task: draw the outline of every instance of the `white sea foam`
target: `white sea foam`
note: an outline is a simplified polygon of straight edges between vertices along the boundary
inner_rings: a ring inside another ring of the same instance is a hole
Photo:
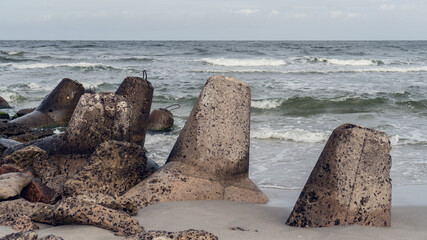
[[[252,108],[263,109],[272,109],[280,107],[280,106],[284,101],[284,99],[265,99],[263,100],[252,100],[251,102],[251,106]]]
[[[297,128],[293,129],[284,129],[280,130],[264,129],[255,129],[251,130],[251,137],[261,139],[279,139],[289,141],[310,143],[323,142],[327,141],[330,134],[331,133],[318,131],[315,132]]]
[[[104,68],[117,68],[112,66],[99,63],[77,62],[79,63],[74,63],[54,64],[43,63],[29,64],[12,64],[11,66],[16,69],[42,69],[60,67],[69,67],[88,68],[93,68],[97,67]]]
[[[206,70],[207,69],[199,70],[190,70],[189,72],[215,73],[266,73],[289,74],[319,74],[342,73],[356,73],[373,72],[377,72],[396,73],[419,72],[427,72],[427,66],[422,66],[418,67],[383,67],[367,68],[345,69],[333,69],[327,70],[329,69],[321,70],[317,69],[297,70],[280,70],[258,69],[232,69],[224,71],[225,70],[214,70],[210,69]]]
[[[287,63],[285,61],[277,59],[250,59],[224,58],[205,58],[201,61],[214,65],[230,67],[235,67],[239,66],[244,67],[249,67],[268,66],[279,66],[284,65]]]
[[[393,135],[395,136],[391,136],[390,139],[390,144],[393,146],[398,145],[399,140],[399,136],[397,135]]]
[[[18,55],[22,53],[21,51],[0,51],[1,54],[12,56],[13,55]]]
[[[377,60],[363,59],[350,59],[346,60],[342,59],[325,59],[328,63],[336,65],[351,66],[367,66],[378,65],[378,61]]]

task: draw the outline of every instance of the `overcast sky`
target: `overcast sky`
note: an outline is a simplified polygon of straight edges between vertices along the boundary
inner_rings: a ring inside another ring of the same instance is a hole
[[[427,0],[68,0],[0,0],[0,39],[94,40],[427,40]]]

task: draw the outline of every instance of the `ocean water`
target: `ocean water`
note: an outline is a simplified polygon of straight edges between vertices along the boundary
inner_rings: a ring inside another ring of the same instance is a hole
[[[392,143],[392,170],[391,175],[394,185],[406,185],[427,184],[427,41],[308,41],[90,41],[0,41],[0,93],[14,108],[6,110],[12,115],[21,108],[36,107],[63,77],[79,81],[87,88],[93,88],[97,91],[115,91],[126,76],[142,76],[143,69],[147,71],[149,80],[155,88],[152,109],[180,103],[181,108],[173,111],[175,118],[175,125],[172,131],[167,133],[148,133],[145,146],[149,152],[148,156],[160,164],[164,163],[198,96],[207,79],[213,75],[223,75],[241,79],[250,85],[252,92],[250,176],[259,186],[288,189],[302,188],[333,129],[344,123],[352,123],[386,132]]]

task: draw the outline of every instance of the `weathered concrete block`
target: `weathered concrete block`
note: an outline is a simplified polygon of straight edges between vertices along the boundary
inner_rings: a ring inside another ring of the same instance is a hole
[[[48,158],[47,152],[35,146],[29,146],[24,148],[23,148],[16,151],[11,154],[4,157],[3,162],[9,164],[13,164],[25,170],[27,170],[32,169],[34,161],[40,161]]]
[[[40,229],[37,225],[32,222],[30,217],[26,215],[15,213],[10,213],[6,214],[0,215],[0,225],[5,226],[10,226],[15,230],[21,232],[30,231]]]
[[[307,227],[323,227],[327,226],[357,224],[370,226],[389,227],[391,222],[391,181],[390,177],[391,161],[390,152],[391,148],[389,140],[385,133],[349,124],[344,124],[333,131],[322,153],[296,203],[287,223],[292,226]]]
[[[226,189],[231,186],[238,188],[240,193],[236,195],[232,194],[226,194],[229,200],[265,203],[268,199],[248,178],[249,157],[250,103],[250,89],[247,84],[237,79],[220,76],[215,76],[208,79],[181,133],[170,154],[165,166],[127,192],[124,196],[133,198],[142,206],[168,201],[215,199],[224,199]]]
[[[113,141],[107,141],[98,146],[86,165],[81,169],[71,178],[64,184],[64,194],[67,196],[75,196],[80,194],[93,193],[102,193],[116,196],[121,195],[137,184],[144,178],[146,171],[146,165],[147,161],[144,150],[141,146],[134,143]]]
[[[131,137],[131,124],[132,110],[127,101],[124,97],[113,93],[103,92],[105,93],[93,94],[84,94],[81,98],[78,104],[66,130],[66,142],[65,144],[71,153],[92,153],[98,145],[105,141],[111,140],[124,141],[130,141]]]
[[[83,85],[73,80],[66,78],[64,78],[41,103],[34,111],[13,120],[9,122],[12,123],[23,124],[32,127],[42,127],[60,125],[65,127],[68,123],[80,98],[85,91]]]
[[[147,129],[148,119],[150,112],[152,102],[153,92],[153,88],[151,84],[148,80],[138,77],[127,77],[121,84],[115,94],[123,96],[123,97],[128,100],[132,112],[131,121],[130,120],[131,127],[132,141],[143,146],[145,141],[145,137]]]

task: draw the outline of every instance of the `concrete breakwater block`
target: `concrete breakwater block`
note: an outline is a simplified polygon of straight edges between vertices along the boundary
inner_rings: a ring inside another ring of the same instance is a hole
[[[167,109],[163,108],[158,108],[160,109],[155,109],[150,113],[148,121],[148,127],[147,125],[148,130],[153,131],[164,131],[168,130],[172,128],[174,123],[174,118],[172,112]]]
[[[250,102],[251,96],[249,85],[237,79],[221,76],[214,76],[209,78],[198,99],[168,158],[166,165],[123,195],[130,198],[142,206],[150,205],[159,202],[192,200],[221,199],[261,203],[265,203],[269,200],[248,177],[249,161]]]
[[[66,78],[64,78],[41,103],[34,111],[13,120],[9,122],[12,123],[23,124],[28,126],[37,128],[57,125],[66,126],[68,123],[80,98],[85,92],[83,85],[73,80]]]
[[[115,93],[122,96],[128,100],[130,107],[132,111],[131,120],[131,127],[132,141],[142,146],[144,145],[146,132],[147,130],[148,119],[150,112],[152,102],[153,92],[153,88],[151,84],[148,80],[138,77],[126,77],[123,81]]]
[[[287,225],[302,227],[321,227],[356,224],[380,227],[389,227],[391,223],[391,186],[390,171],[391,167],[390,144],[388,137],[385,133],[349,124],[344,124],[334,130],[320,156],[287,221]]]
[[[127,100],[122,96],[107,92],[95,94],[84,94],[81,98],[70,121],[65,133],[66,148],[73,153],[92,153],[98,145],[105,141],[111,140],[124,141],[130,141],[131,137],[131,120],[132,110]]]

